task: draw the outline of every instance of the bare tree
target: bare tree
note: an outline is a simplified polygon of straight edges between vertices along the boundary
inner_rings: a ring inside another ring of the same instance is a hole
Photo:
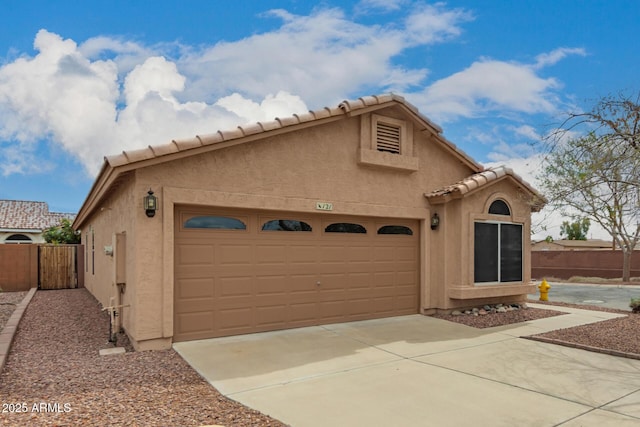
[[[632,95],[621,93],[604,97],[597,101],[591,111],[568,113],[563,123],[550,134],[549,140],[554,143],[562,140],[569,133],[575,130],[581,131],[585,127],[592,132],[597,139],[603,142],[627,145],[640,151],[640,92]]]
[[[631,255],[640,237],[640,189],[638,185],[640,176],[640,151],[631,144],[621,144],[619,139],[600,136],[593,132],[584,137],[572,139],[557,146],[548,156],[541,183],[551,204],[565,211],[569,208],[564,214],[586,216],[600,225],[611,235],[623,252],[623,281],[630,281],[630,263]]]

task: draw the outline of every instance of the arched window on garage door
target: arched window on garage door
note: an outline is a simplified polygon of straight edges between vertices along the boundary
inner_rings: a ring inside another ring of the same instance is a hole
[[[330,233],[349,233],[364,234],[367,232],[365,227],[359,224],[351,223],[334,223],[329,225],[325,228],[325,232]]]
[[[413,235],[413,232],[411,228],[405,226],[395,225],[386,225],[378,228],[377,234],[406,235]]]
[[[184,228],[193,229],[212,229],[235,230],[246,230],[246,224],[242,221],[236,218],[221,216],[197,216],[189,219],[184,223]]]
[[[262,231],[301,231],[312,232],[312,227],[305,222],[297,220],[284,220],[280,219],[278,220],[273,220],[265,222],[262,227]]]

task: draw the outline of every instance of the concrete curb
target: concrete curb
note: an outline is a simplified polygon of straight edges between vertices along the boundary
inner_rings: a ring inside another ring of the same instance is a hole
[[[37,289],[35,287],[30,289],[26,296],[23,299],[16,307],[0,334],[0,372],[2,372],[6,362],[6,358],[8,357],[10,350],[17,328],[26,308],[30,302]]]
[[[623,352],[596,347],[555,339],[543,337],[531,336],[523,336],[519,338],[521,338],[535,341],[563,346],[573,348],[614,356],[632,359],[640,360],[640,355],[632,353]]]

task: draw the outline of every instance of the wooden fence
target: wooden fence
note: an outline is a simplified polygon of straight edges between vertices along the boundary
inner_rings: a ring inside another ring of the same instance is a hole
[[[0,246],[0,288],[4,291],[25,291],[33,287],[41,289],[61,289],[84,287],[84,258],[77,252],[83,253],[83,245],[56,245],[6,244]]]
[[[574,250],[570,251],[531,251],[532,267],[532,278],[536,279],[549,278],[568,279],[574,276],[608,278],[622,278],[623,259],[621,250]],[[631,277],[640,277],[640,251],[634,251],[631,258]]]

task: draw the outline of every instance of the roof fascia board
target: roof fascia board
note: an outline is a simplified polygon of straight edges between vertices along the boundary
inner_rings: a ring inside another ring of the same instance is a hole
[[[445,195],[438,195],[429,197],[428,193],[425,193],[425,197],[429,199],[430,203],[437,204],[447,203],[452,200],[464,198],[486,189],[506,179],[508,179],[518,187],[523,189],[531,196],[535,199],[539,199],[540,195],[535,192],[526,183],[510,174],[506,174],[494,180],[492,180],[463,193],[458,190],[452,192]]]
[[[105,159],[105,162],[97,178],[89,192],[85,200],[72,225],[72,229],[76,230],[80,229],[89,216],[95,209],[98,203],[103,199],[106,192],[120,175],[119,170],[110,167]]]
[[[250,142],[262,140],[275,136],[335,121],[343,118],[343,116],[339,115],[293,125],[246,136],[199,146],[156,157],[144,159],[115,167],[121,172],[126,172],[149,166],[151,166],[200,154],[208,152],[235,146]]]

